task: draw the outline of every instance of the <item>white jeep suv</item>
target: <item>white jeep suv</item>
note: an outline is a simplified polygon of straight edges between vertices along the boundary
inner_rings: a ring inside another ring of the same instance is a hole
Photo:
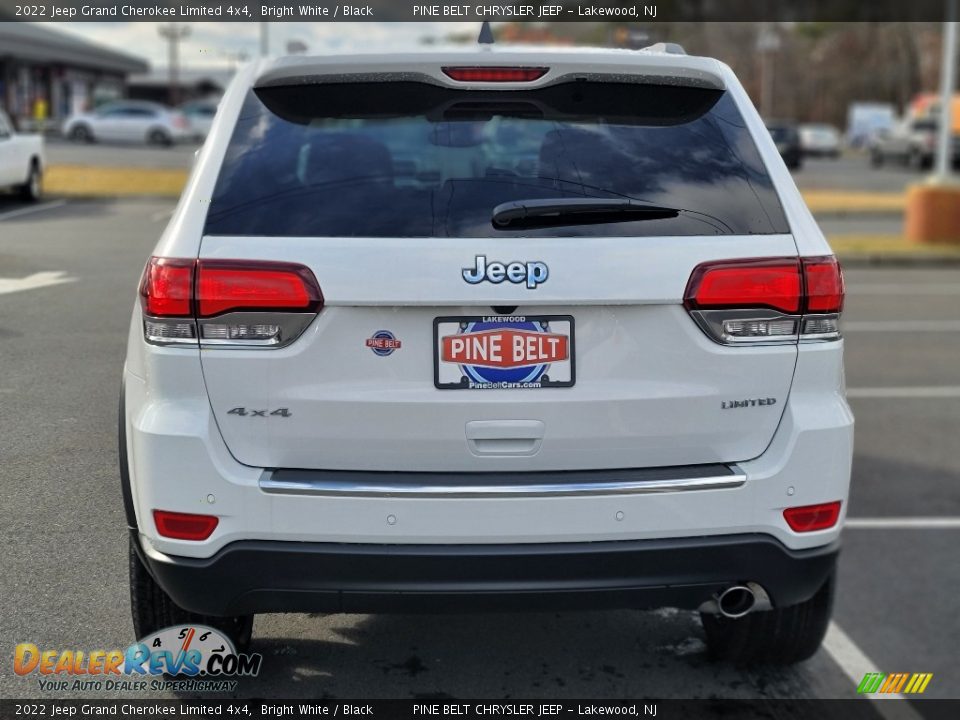
[[[829,623],[838,542],[849,487],[853,418],[845,400],[839,318],[843,302],[842,273],[744,90],[724,64],[664,46],[640,51],[465,49],[407,54],[283,58],[241,70],[228,91],[174,216],[146,265],[129,335],[120,420],[121,474],[130,535],[132,611],[138,637],[177,622],[204,622],[247,644],[254,613],[429,611],[546,607],[699,609],[712,653],[741,662],[795,662],[815,652]]]

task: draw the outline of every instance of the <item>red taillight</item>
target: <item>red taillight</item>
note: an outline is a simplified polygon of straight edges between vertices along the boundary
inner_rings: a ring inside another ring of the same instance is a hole
[[[140,288],[143,309],[146,314],[156,317],[188,317],[192,315],[192,290],[195,261],[191,260],[151,257],[146,266]]]
[[[828,529],[836,525],[840,515],[841,500],[827,503],[785,509],[783,513],[784,519],[792,530],[799,533]]]
[[[292,263],[251,260],[192,260],[153,257],[148,261],[141,286],[141,295],[145,341],[160,345],[188,344],[225,345],[241,347],[258,346],[282,347],[296,340],[323,307],[323,297],[314,275],[306,266]]]
[[[844,299],[844,285],[842,271],[836,258],[831,256],[807,258],[802,259],[806,290],[806,312],[813,313],[838,313],[842,310]]]
[[[685,301],[688,309],[729,308],[769,308],[788,313],[839,313],[843,308],[844,288],[842,272],[835,256],[826,256],[800,259],[758,259],[712,262],[699,265],[691,275],[685,295]]]
[[[317,312],[322,301],[321,292],[311,271],[302,265],[272,262],[201,260],[198,264],[197,287],[198,317],[210,317],[229,311],[290,311]]]
[[[216,516],[182,513],[159,510],[154,510],[153,515],[155,524],[158,532],[161,536],[174,539],[196,541],[207,540],[218,525],[219,520]]]
[[[795,259],[772,259],[766,260],[729,261],[702,264],[695,269],[688,283],[685,299],[688,309],[761,308],[769,308],[787,313],[800,313],[803,295],[799,261]]]
[[[683,301],[691,315],[709,337],[720,343],[730,345],[749,343],[788,343],[798,341],[829,341],[839,339],[839,314],[842,309],[844,296],[843,276],[836,258],[832,256],[821,257],[726,260],[703,263],[695,268],[688,282]]]
[[[536,80],[542,77],[548,72],[549,68],[543,67],[443,67],[442,71],[449,77],[459,82],[528,82]]]

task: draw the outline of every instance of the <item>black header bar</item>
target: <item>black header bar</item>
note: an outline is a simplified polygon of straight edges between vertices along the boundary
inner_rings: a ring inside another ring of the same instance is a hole
[[[725,720],[754,720],[758,718],[779,718],[783,720],[880,720],[881,715],[870,700],[615,700],[474,700],[429,698],[420,700],[313,700],[309,699],[235,700],[0,700],[0,717],[4,720],[18,718],[164,718],[170,720],[205,718],[273,718],[337,720],[432,720],[600,720],[604,718],[674,720],[721,718]],[[926,720],[953,720],[960,709],[960,700],[927,700],[910,704],[913,713]],[[901,704],[907,701],[890,700],[883,703]]]
[[[291,22],[422,21],[456,22],[488,20],[492,22],[650,22],[796,21],[841,22],[897,21],[944,21],[949,0],[651,0],[645,3],[626,0],[499,0],[495,2],[440,2],[436,0],[357,0],[353,3],[334,0],[304,0],[300,2],[277,0],[40,0],[0,0],[0,20],[40,22],[57,21],[87,22],[176,21],[247,22],[252,21]]]

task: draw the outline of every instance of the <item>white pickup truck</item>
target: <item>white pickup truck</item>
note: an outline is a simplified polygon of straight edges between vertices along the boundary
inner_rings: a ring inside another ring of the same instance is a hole
[[[19,193],[24,200],[35,201],[39,199],[42,191],[41,184],[44,163],[43,140],[41,135],[25,135],[16,133],[7,115],[0,110],[0,189],[11,187]]]

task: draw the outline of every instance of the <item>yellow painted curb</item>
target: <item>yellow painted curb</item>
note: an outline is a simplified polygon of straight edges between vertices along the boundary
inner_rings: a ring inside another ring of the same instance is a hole
[[[907,255],[920,257],[926,255],[939,257],[956,255],[960,259],[960,247],[920,245],[909,241],[903,235],[874,235],[846,234],[827,237],[833,251],[839,255],[872,255],[881,254],[886,256]]]
[[[856,192],[826,190],[804,190],[802,195],[812,213],[826,213],[835,212],[844,213],[903,212],[906,206],[906,198],[904,193]]]
[[[53,195],[95,197],[111,197],[147,195],[155,196],[178,197],[186,182],[188,171],[180,169],[169,169],[83,166],[77,165],[52,165],[45,170],[43,183],[45,193]]]

